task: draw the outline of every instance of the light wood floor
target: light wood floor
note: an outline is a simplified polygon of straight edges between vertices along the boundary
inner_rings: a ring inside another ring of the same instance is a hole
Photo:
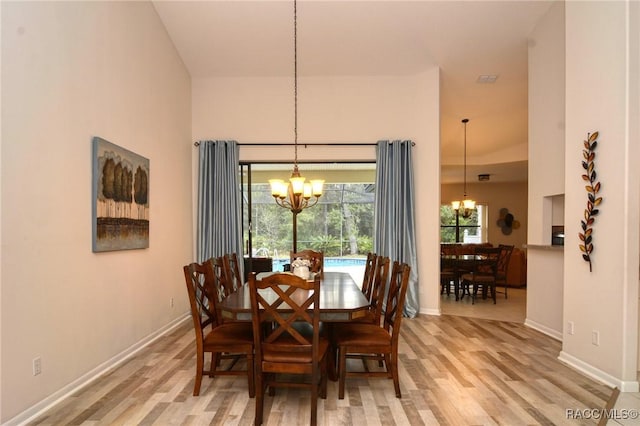
[[[526,316],[526,288],[507,288],[507,298],[505,299],[504,293],[499,293],[504,290],[499,287],[497,295],[497,303],[494,305],[492,300],[488,299],[484,300],[480,298],[473,305],[470,297],[466,296],[456,302],[454,294],[447,295],[443,294],[440,299],[441,307],[441,311],[443,314],[512,322],[524,323]]]
[[[348,379],[345,400],[337,400],[337,383],[329,381],[328,398],[319,402],[319,424],[330,425],[559,425],[596,424],[593,420],[568,420],[566,410],[604,408],[613,390],[578,373],[557,360],[560,343],[517,322],[488,320],[451,315],[421,317],[403,320],[400,347],[401,400],[395,397],[392,381],[384,379]],[[248,399],[246,381],[240,377],[204,378],[200,397],[192,397],[195,362],[192,323],[186,320],[182,325],[147,348],[121,366],[70,397],[30,424],[37,425],[218,425],[252,424],[254,416],[254,399]],[[308,424],[309,415],[309,396],[306,391],[278,391],[275,397],[267,397],[265,405],[265,425]]]

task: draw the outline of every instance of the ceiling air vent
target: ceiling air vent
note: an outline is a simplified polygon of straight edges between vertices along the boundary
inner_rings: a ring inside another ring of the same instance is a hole
[[[476,82],[482,84],[488,84],[495,83],[498,77],[497,75],[480,75],[477,80]]]

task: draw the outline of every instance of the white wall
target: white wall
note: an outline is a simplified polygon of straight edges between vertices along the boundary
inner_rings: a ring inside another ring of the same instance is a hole
[[[638,281],[639,259],[638,245],[640,218],[640,172],[637,166],[640,150],[638,135],[638,105],[640,101],[638,59],[640,14],[637,2],[566,2],[566,67],[565,242],[564,279],[565,287],[564,322],[575,322],[575,335],[564,334],[561,358],[614,384],[623,390],[638,391],[637,373],[638,323]],[[578,252],[578,235],[587,197],[581,177],[583,140],[594,130],[600,134],[595,160],[598,180],[602,183],[603,202],[593,228],[593,272]],[[591,344],[593,331],[599,332],[600,345]]]
[[[2,346],[1,423],[30,408],[48,401],[67,386],[186,313],[188,306],[181,266],[191,260],[191,120],[190,78],[150,3],[143,2],[2,2],[2,177],[1,342]],[[150,245],[148,249],[95,254],[91,249],[91,137],[99,136],[150,159]],[[32,359],[42,357],[42,375],[32,376]],[[176,307],[170,308],[169,299],[174,297]]]
[[[414,158],[416,187],[420,194],[416,203],[417,219],[420,296],[421,312],[439,312],[438,271],[439,212],[437,204],[431,202],[439,196],[439,69],[433,69],[416,75],[380,77],[298,77],[298,122],[299,142],[341,142],[369,143],[384,139],[412,139],[415,143]],[[219,78],[215,79],[193,79],[193,139],[234,139],[240,142],[293,142],[293,78]],[[371,147],[353,148],[324,148],[318,149],[301,149],[300,158],[367,160],[375,159],[375,152]],[[240,150],[241,160],[293,160],[293,147],[279,147],[263,149],[245,147]]]
[[[477,182],[475,183],[467,183],[467,193],[478,203],[488,205],[488,241],[495,245],[502,244],[513,245],[520,250],[527,240],[527,182],[505,183]],[[512,229],[512,233],[508,235],[503,234],[501,229],[496,223],[500,217],[501,208],[507,208],[514,217],[520,224],[519,229]],[[450,204],[451,201],[460,199],[463,194],[463,184],[446,184],[441,187],[441,204]]]

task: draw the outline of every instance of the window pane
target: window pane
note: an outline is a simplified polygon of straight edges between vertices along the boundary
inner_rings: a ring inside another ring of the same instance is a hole
[[[460,242],[471,243],[487,242],[487,233],[486,206],[477,204],[475,210],[471,211],[467,218],[463,216],[462,211],[456,212],[449,204],[440,206],[441,242],[448,243]],[[456,241],[456,234],[458,239]]]

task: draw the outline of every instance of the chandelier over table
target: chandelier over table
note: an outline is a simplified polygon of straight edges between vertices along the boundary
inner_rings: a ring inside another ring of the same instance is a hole
[[[289,182],[279,179],[270,179],[271,193],[277,205],[290,210],[293,214],[293,251],[297,253],[297,214],[306,208],[314,206],[318,201],[323,191],[324,180],[316,179],[305,183],[305,177],[301,176],[298,167],[298,134],[297,127],[298,123],[297,102],[297,2],[294,0],[294,167]]]

